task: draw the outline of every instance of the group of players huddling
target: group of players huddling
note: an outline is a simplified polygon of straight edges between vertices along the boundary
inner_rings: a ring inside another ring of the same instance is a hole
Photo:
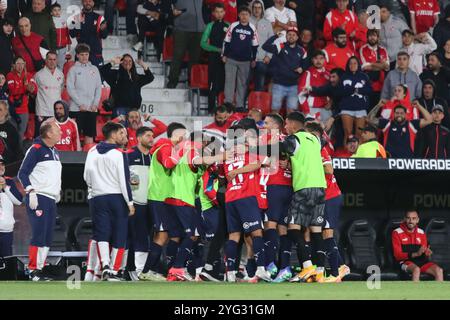
[[[161,138],[153,143],[153,131],[146,126],[137,130],[138,146],[126,151],[119,149],[127,143],[126,129],[119,124],[108,122],[103,129],[106,140],[90,150],[86,161],[84,177],[88,186],[90,211],[93,219],[93,234],[89,247],[86,281],[108,280],[113,281],[121,280],[126,270],[132,280],[166,281],[289,282],[340,282],[350,271],[341,258],[332,231],[337,227],[342,204],[342,195],[335,179],[324,133],[320,124],[313,119],[306,119],[300,112],[291,112],[284,121],[279,114],[268,114],[261,129],[252,118],[244,118],[236,122],[228,129],[225,141],[206,136],[202,131],[189,134],[183,124],[171,123],[167,130],[167,138]],[[119,194],[100,192],[95,184],[112,185],[115,178],[120,188]],[[291,251],[295,244],[301,269],[291,267]],[[165,277],[160,264],[163,250],[168,270]],[[110,169],[121,166],[125,168],[118,173],[125,178],[115,177]],[[119,160],[112,164],[107,155],[114,152]],[[324,266],[327,258],[330,269],[327,275]],[[244,268],[239,268],[241,257],[246,263]],[[220,276],[223,263],[225,267],[224,275]]]

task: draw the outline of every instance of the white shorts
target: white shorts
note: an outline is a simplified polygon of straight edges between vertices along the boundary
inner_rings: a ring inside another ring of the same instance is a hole
[[[343,115],[347,115],[356,118],[363,118],[367,116],[367,111],[365,110],[351,111],[353,110],[342,110],[340,114]]]

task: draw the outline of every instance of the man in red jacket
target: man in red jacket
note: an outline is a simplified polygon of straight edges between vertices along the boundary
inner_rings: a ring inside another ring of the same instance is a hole
[[[394,257],[400,264],[402,270],[412,274],[412,281],[419,281],[421,272],[433,275],[436,281],[443,281],[443,270],[436,264],[430,260],[432,253],[428,244],[427,237],[425,233],[422,229],[418,228],[419,218],[418,212],[415,210],[408,210],[405,214],[404,221],[400,226],[392,232],[392,242]]]

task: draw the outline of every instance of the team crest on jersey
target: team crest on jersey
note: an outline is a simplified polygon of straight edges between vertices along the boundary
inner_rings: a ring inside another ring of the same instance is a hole
[[[43,213],[43,211],[41,210],[36,210],[35,212],[37,217],[41,217]]]
[[[323,217],[319,216],[317,219],[317,223],[320,224],[322,224],[324,220],[323,221]]]

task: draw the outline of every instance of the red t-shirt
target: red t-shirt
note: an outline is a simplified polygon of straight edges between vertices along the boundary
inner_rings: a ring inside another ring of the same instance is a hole
[[[226,201],[227,203],[241,199],[252,197],[258,197],[259,190],[257,190],[256,185],[256,180],[258,177],[258,172],[251,172],[247,173],[236,175],[236,177],[230,181],[228,181],[226,193]],[[239,169],[249,164],[250,164],[250,156],[248,152],[244,154],[236,154],[233,160],[227,161],[225,162],[224,169],[225,175],[234,170]]]
[[[266,185],[283,185],[292,186],[292,174],[291,170],[287,168],[283,169],[279,166],[279,162],[277,160],[275,163],[271,163],[270,167],[265,169],[269,172],[269,177]],[[266,135],[261,138],[263,144],[267,144],[271,140],[270,135]],[[287,136],[281,133],[278,137],[278,141],[282,142]]]
[[[58,124],[61,130],[61,139],[55,146],[56,149],[60,151],[77,151],[81,149],[77,125],[75,121],[69,118],[64,122]]]
[[[360,54],[360,58],[362,65],[369,63],[373,63],[383,60],[390,64],[389,57],[387,50],[383,47],[379,46],[375,49],[368,44],[364,44],[359,50]],[[372,87],[373,91],[378,92],[382,90],[385,77],[385,71],[381,71],[380,76],[378,80],[372,82]]]
[[[415,15],[417,33],[429,32],[427,31],[434,26],[435,20],[435,16],[440,13],[440,8],[437,0],[416,0],[412,1],[408,1],[408,6],[411,14]]]
[[[341,195],[341,191],[338,185],[335,177],[334,174],[326,174],[325,176],[327,184],[327,187],[325,191],[325,200],[328,200],[336,197],[340,195]],[[328,164],[332,164],[332,160],[329,154],[324,147],[323,149],[322,147],[321,153],[323,165]]]
[[[340,48],[333,43],[328,44],[323,51],[324,51],[326,60],[325,67],[328,72],[335,68],[340,68],[346,71],[346,66],[347,62],[350,57],[354,56],[354,52],[350,47]]]
[[[347,10],[342,13],[337,9],[332,9],[326,16],[324,21],[323,32],[324,37],[326,41],[331,42],[333,41],[332,32],[335,28],[341,27],[345,24],[344,29],[348,38],[352,32],[357,28],[358,24],[358,20],[353,11]]]

